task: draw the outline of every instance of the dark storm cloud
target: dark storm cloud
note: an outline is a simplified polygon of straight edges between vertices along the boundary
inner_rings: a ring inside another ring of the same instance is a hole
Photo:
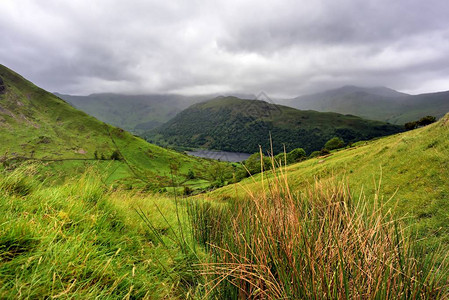
[[[246,49],[256,51],[266,48],[274,50],[280,47],[289,47],[295,44],[311,44],[315,46],[333,45],[370,44],[379,46],[418,35],[440,30],[446,31],[448,23],[446,19],[449,7],[447,3],[441,0],[421,1],[386,1],[379,0],[375,1],[318,1],[300,5],[295,1],[290,1],[288,8],[281,6],[272,11],[273,6],[253,9],[252,17],[229,23],[232,34],[225,45],[235,49]]]
[[[162,92],[194,93],[233,92],[256,93],[263,90],[272,95],[289,96],[350,84],[370,86],[383,85],[409,92],[417,92],[449,89],[449,65],[446,55],[449,51],[449,4],[444,0],[363,1],[359,0],[292,1],[113,1],[0,0],[2,8],[0,12],[0,63],[10,67],[47,89],[66,93],[117,92],[135,93]]]

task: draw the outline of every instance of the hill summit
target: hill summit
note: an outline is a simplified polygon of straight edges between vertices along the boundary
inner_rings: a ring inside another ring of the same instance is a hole
[[[290,107],[274,104],[259,100],[249,100],[232,97],[221,97],[193,105],[180,113],[174,118],[155,130],[147,133],[147,138],[151,141],[181,146],[251,153],[258,151],[260,145],[264,149],[270,149],[270,134],[274,145],[274,152],[278,153],[283,151],[285,146],[287,151],[300,147],[309,152],[322,149],[327,140],[335,136],[340,137],[347,142],[352,142],[395,133],[402,131],[400,126],[392,125],[384,122],[367,120],[354,116],[335,113],[326,113],[298,110]]]

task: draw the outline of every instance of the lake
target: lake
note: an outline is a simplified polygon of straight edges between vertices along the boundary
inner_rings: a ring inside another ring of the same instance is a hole
[[[247,159],[251,154],[246,153],[232,152],[221,151],[209,150],[196,150],[194,151],[188,151],[187,154],[190,155],[198,157],[206,158],[224,161],[231,162],[240,162]]]

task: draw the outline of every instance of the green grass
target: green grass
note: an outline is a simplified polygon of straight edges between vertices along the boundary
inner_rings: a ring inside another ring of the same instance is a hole
[[[4,93],[0,95],[0,161],[5,168],[27,160],[44,162],[43,172],[57,171],[55,176],[62,177],[80,176],[87,168],[96,167],[103,175],[107,183],[114,182],[121,185],[157,190],[186,182],[189,170],[193,170],[198,175],[189,183],[191,188],[204,185],[204,181],[214,184],[215,180],[207,175],[206,168],[215,166],[210,161],[192,157],[153,145],[121,129],[106,124],[74,108],[52,94],[41,89],[12,71],[0,65],[0,75],[6,88]],[[123,159],[119,161],[110,160],[113,151],[119,151]],[[225,163],[220,163],[221,167],[225,169],[231,168]],[[227,177],[232,178],[232,171]]]
[[[152,145],[117,128],[98,122],[0,66],[0,74],[6,86],[6,93],[0,96],[0,136],[5,142],[1,144],[0,193],[0,298],[91,298],[124,299],[138,298],[161,299],[311,298],[322,299],[363,298],[448,299],[447,263],[444,254],[449,244],[449,219],[447,202],[449,195],[449,115],[436,123],[420,129],[367,142],[359,142],[350,148],[279,169],[273,161],[273,173],[264,173],[196,198],[178,198],[187,186],[201,189],[230,182],[229,175],[236,171],[231,165],[190,157]],[[85,159],[96,151],[106,155],[118,149],[124,160]],[[160,195],[153,192],[164,187],[177,192]]]
[[[416,207],[414,202],[402,203],[404,195],[396,190],[397,178],[390,175],[392,168],[405,176],[404,183],[417,174],[410,168],[401,173],[400,165],[406,163],[406,158],[393,160],[406,144],[408,158],[415,159],[414,166],[424,164],[430,172],[427,179],[405,195],[420,194],[426,184],[439,184],[430,174],[435,170],[446,172],[444,154],[448,148],[448,117],[439,122],[422,129],[357,145],[353,148],[334,152],[330,156],[311,160],[249,178],[238,186],[229,186],[198,198],[185,200],[121,189],[107,184],[100,167],[96,166],[74,178],[57,179],[42,172],[42,166],[32,163],[27,167],[3,170],[0,179],[0,298],[35,298],[44,297],[67,298],[173,298],[230,299],[263,298],[267,299],[294,298],[338,299],[345,298],[364,298],[443,299],[448,297],[447,266],[444,256],[446,228],[439,229],[440,236],[431,236],[436,224],[442,225],[447,212],[442,205],[438,216],[411,215],[415,211],[408,211],[419,233],[428,237],[423,244],[407,227],[409,219],[396,220],[405,208]],[[374,162],[382,163],[382,176],[376,176]],[[429,192],[424,199],[413,198],[426,204],[435,195]],[[439,187],[443,190],[447,187],[442,183]],[[437,247],[443,241],[443,248]]]
[[[257,189],[247,191],[247,199],[219,201],[218,197],[212,202],[196,199],[183,199],[112,188],[102,183],[93,168],[79,178],[54,185],[39,172],[38,166],[32,164],[13,170],[3,170],[0,179],[0,299],[30,298],[181,299],[314,298],[318,299],[365,298],[387,299],[399,296],[404,299],[426,298],[443,299],[448,296],[446,274],[448,269],[439,251],[432,251],[433,255],[425,255],[427,250],[416,245],[415,241],[386,210],[384,206],[371,206],[365,198],[353,195],[347,185],[330,180],[323,180],[302,190],[290,189],[285,177],[273,175],[267,189],[263,189],[267,180],[258,183]],[[380,199],[376,193],[374,199]]]
[[[366,142],[357,143],[354,147],[339,151],[334,151],[328,156],[311,159],[287,167],[286,171],[291,187],[296,190],[300,190],[312,183],[317,179],[324,179],[333,177],[346,178],[351,189],[357,192],[363,191],[367,194],[372,194],[379,188],[384,198],[380,201],[386,201],[393,196],[389,204],[397,216],[406,218],[420,238],[424,238],[426,244],[436,246],[441,242],[449,246],[449,212],[447,203],[449,199],[449,162],[448,158],[449,148],[449,116],[447,115],[437,123],[419,129]],[[247,190],[255,190],[260,189],[260,174],[253,177],[243,181],[235,186],[226,187],[210,194],[211,199],[224,198],[243,198]]]
[[[176,202],[171,198],[119,190],[113,191],[102,184],[92,172],[84,174],[80,179],[49,187],[36,179],[35,166],[2,173],[0,180],[0,298],[93,298],[120,299],[145,298],[149,299],[172,298],[185,299],[186,294],[195,295],[198,284],[192,285],[198,275],[190,270],[188,261],[197,258],[182,249],[179,237],[186,222],[185,208],[176,209]],[[145,215],[153,230],[149,229],[136,210]]]

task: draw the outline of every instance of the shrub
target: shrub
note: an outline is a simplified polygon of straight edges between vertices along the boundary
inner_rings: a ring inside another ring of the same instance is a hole
[[[261,172],[262,170],[266,170],[270,169],[271,164],[271,160],[267,157],[262,155],[261,152],[257,152],[253,154],[246,160],[243,163],[245,167],[250,174],[256,174]],[[262,162],[261,159],[261,155],[262,157]]]
[[[190,169],[189,170],[187,175],[187,179],[188,179],[192,180],[190,179],[195,179],[195,175],[193,171]]]
[[[193,190],[188,186],[185,186],[183,192],[184,195],[187,196],[191,194],[192,194]]]
[[[432,116],[426,116],[422,118],[417,122],[419,126],[425,126],[433,123],[436,122],[436,117]]]
[[[276,162],[276,163],[280,164],[278,163],[284,164],[285,162],[284,163],[285,158],[285,154],[284,153],[280,153],[275,156],[274,157],[274,158]]]
[[[404,128],[407,130],[412,130],[417,128],[418,126],[417,122],[407,122],[409,123],[405,123]]]
[[[321,151],[313,151],[309,156],[310,158],[314,158],[319,156],[321,155]]]
[[[341,148],[345,146],[344,140],[338,137],[335,137],[327,141],[324,147],[325,148],[329,150],[332,150]]]
[[[118,150],[114,150],[110,157],[111,160],[118,160],[118,161],[122,160],[122,157],[119,151]]]
[[[287,164],[289,164],[301,161],[302,160],[306,157],[306,153],[304,149],[302,148],[296,148],[287,154]]]
[[[329,150],[325,148],[324,148],[319,151],[320,155],[318,156],[324,156],[330,154]]]
[[[436,117],[432,116],[426,116],[417,121],[409,122],[408,122],[404,124],[404,128],[407,130],[412,130],[422,126],[425,126],[433,123],[436,122]]]

